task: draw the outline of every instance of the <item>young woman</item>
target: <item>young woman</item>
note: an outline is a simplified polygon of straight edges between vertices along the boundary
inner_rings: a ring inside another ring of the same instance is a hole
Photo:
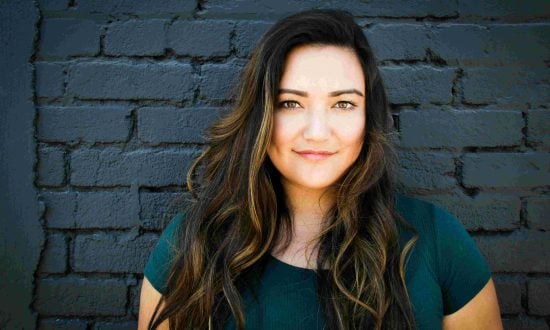
[[[142,288],[139,321],[139,328],[211,329],[370,329],[498,329],[502,328],[494,285],[488,266],[468,234],[453,216],[433,204],[397,194],[394,189],[395,158],[389,138],[392,127],[385,91],[369,44],[349,13],[332,10],[313,10],[296,14],[279,21],[262,37],[243,72],[238,97],[233,111],[218,121],[208,132],[209,146],[190,170],[186,181],[194,197],[165,230],[147,264]]]

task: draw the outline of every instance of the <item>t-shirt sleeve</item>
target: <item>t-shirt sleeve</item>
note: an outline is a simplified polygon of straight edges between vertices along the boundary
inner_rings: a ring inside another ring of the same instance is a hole
[[[471,300],[485,285],[489,280],[491,276],[490,268],[473,240],[458,219],[440,207],[434,205],[436,245],[437,249],[437,261],[444,306],[444,314],[447,315],[453,313],[458,310]]]
[[[183,214],[178,214],[172,219],[162,233],[156,245],[150,255],[144,270],[144,275],[158,292],[165,294],[167,281],[171,266],[176,256],[176,243],[178,231],[178,227],[180,226],[184,216]]]

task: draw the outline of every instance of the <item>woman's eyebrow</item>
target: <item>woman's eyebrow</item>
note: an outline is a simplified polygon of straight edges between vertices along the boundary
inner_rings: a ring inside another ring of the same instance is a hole
[[[329,93],[329,96],[333,97],[338,96],[344,94],[356,94],[363,97],[365,95],[356,89],[346,89],[344,90],[340,90],[334,91]],[[307,97],[308,93],[304,91],[302,91],[291,89],[280,89],[278,94],[286,93],[295,94],[300,96]]]

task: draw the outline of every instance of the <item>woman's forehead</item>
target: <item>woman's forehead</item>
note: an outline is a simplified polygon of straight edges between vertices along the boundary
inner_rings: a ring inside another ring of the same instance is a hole
[[[360,91],[364,91],[364,76],[361,64],[358,57],[352,49],[344,47],[328,45],[306,45],[294,48],[289,53],[286,59],[283,74],[280,83],[280,89],[309,90],[329,93],[337,90],[352,89],[356,89]]]

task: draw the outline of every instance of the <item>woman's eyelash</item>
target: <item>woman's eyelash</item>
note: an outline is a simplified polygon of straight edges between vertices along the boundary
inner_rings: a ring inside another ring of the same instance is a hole
[[[281,108],[287,108],[291,109],[296,108],[300,105],[297,101],[290,100],[287,100],[279,102],[278,107]],[[352,102],[348,101],[340,101],[335,104],[337,108],[346,110],[355,108],[356,106],[357,105]],[[337,106],[339,104],[346,104],[349,106],[345,107],[341,107]],[[289,104],[293,104],[295,106],[288,106]]]
[[[352,109],[356,107],[356,104],[353,103],[349,101],[340,101],[335,104],[346,104],[349,106],[346,108],[340,108],[343,109]]]
[[[295,108],[300,104],[296,101],[290,100],[287,100],[280,102],[279,105],[280,108]],[[293,107],[289,107],[288,104],[294,104],[297,105]]]

